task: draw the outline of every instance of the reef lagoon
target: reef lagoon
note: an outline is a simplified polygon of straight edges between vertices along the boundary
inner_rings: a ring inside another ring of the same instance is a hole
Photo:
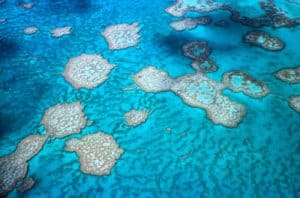
[[[227,1],[213,0],[40,0],[31,1],[0,0],[0,197],[197,197],[300,197],[300,0]]]

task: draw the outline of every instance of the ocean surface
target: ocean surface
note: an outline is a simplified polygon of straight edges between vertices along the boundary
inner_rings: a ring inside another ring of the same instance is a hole
[[[32,189],[24,193],[13,191],[7,197],[257,197],[300,197],[300,114],[290,108],[286,99],[292,95],[300,95],[300,84],[291,85],[275,78],[274,72],[286,67],[294,67],[300,65],[300,26],[289,28],[274,28],[268,27],[258,28],[282,40],[286,45],[283,51],[273,52],[244,43],[242,39],[243,35],[254,28],[231,21],[228,11],[217,11],[205,14],[191,13],[191,16],[210,16],[213,23],[177,33],[168,23],[179,20],[164,11],[173,4],[174,0],[37,0],[31,9],[24,9],[19,6],[20,1],[6,0],[0,7],[0,18],[6,18],[6,22],[0,25],[0,157],[13,152],[20,141],[30,134],[46,133],[44,128],[40,123],[46,109],[59,103],[79,101],[84,105],[84,113],[93,124],[86,127],[78,134],[47,142],[39,154],[29,161],[29,169],[28,176],[34,178],[36,182]],[[191,41],[207,41],[213,51],[211,55],[220,69],[206,76],[219,82],[225,72],[236,70],[243,71],[266,83],[270,90],[270,94],[260,99],[251,98],[243,94],[225,90],[224,94],[247,107],[247,114],[242,123],[235,128],[228,128],[213,123],[202,109],[189,106],[172,92],[146,93],[141,90],[124,91],[123,88],[136,86],[130,77],[147,66],[153,65],[167,72],[173,77],[195,73],[191,66],[191,59],[183,55],[182,46]],[[72,137],[79,137],[100,131],[113,135],[116,141],[125,151],[108,176],[95,176],[84,174],[80,171],[77,154],[64,151],[65,142]],[[111,63],[116,64],[107,81],[95,89],[75,89],[63,78],[62,74],[69,59],[83,53],[101,54]],[[110,50],[101,33],[108,25],[138,22],[141,29],[141,38],[138,46],[120,50]],[[146,122],[136,127],[128,127],[124,120],[124,113],[132,109],[147,109],[153,111]],[[250,17],[259,16],[262,12],[257,1],[247,0],[225,2],[240,11],[242,15]],[[300,4],[289,2],[285,0],[276,0],[276,5],[293,18],[300,17]],[[53,38],[50,32],[54,27],[72,26],[72,34],[59,38]],[[38,32],[32,35],[24,35],[23,30],[31,25],[39,28]],[[220,27],[213,24],[221,19],[228,22],[228,27]]]

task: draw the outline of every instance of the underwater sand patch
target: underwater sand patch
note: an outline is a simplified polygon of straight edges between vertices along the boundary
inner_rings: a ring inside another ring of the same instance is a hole
[[[81,129],[85,127],[86,123],[86,118],[83,112],[83,108],[85,108],[79,103],[81,102],[73,102],[75,103],[66,104],[68,103],[62,104],[58,104],[52,107],[51,107],[45,111],[44,116],[41,122],[44,125],[48,135],[52,138],[62,138],[69,135],[74,134],[80,133]]]
[[[61,27],[55,28],[51,30],[52,37],[58,38],[59,37],[63,37],[63,36],[71,34],[72,28],[71,26],[64,26],[66,27]]]
[[[24,29],[24,33],[28,35],[30,35],[36,33],[38,30],[38,28],[34,26],[30,26],[32,27],[28,27]]]
[[[299,112],[300,114],[300,96],[292,96],[288,98],[288,103],[291,108],[297,112]]]
[[[226,88],[230,89],[235,92],[242,92],[247,95],[254,98],[260,98],[266,96],[270,91],[264,82],[258,80],[251,77],[251,76],[244,72],[238,71],[231,71],[233,72],[228,72],[224,74],[223,73],[222,82]]]
[[[260,31],[250,31],[245,35],[243,39],[245,43],[248,43],[252,45],[260,47],[266,50],[274,51],[278,51],[282,50],[285,46],[285,45],[279,38],[271,37],[268,33]]]
[[[48,137],[47,135],[30,135],[22,140],[18,145],[16,150],[12,153],[6,156],[0,158],[0,197],[5,196],[9,192],[15,188],[18,181],[23,181],[26,176],[28,168],[28,164],[27,161],[33,158],[42,148],[46,141]]]
[[[125,120],[127,124],[127,125],[132,126],[137,126],[146,121],[148,117],[149,113],[148,114],[147,110],[136,110],[134,109],[127,112],[124,114]]]
[[[67,81],[72,84],[72,86],[76,88],[76,89],[81,88],[85,88],[90,89],[94,88],[98,86],[108,79],[108,76],[110,72],[115,66],[114,64],[110,64],[106,59],[101,56],[103,55],[95,54],[81,54],[80,56],[74,57],[69,60],[66,66],[66,68],[62,75],[63,75],[66,80]]]
[[[200,73],[193,74],[189,75],[185,75],[181,77],[174,79],[170,78],[167,73],[156,68],[152,66],[145,68],[141,71],[136,74],[133,78],[136,84],[142,89],[146,92],[150,92],[171,91],[181,98],[185,103],[191,106],[198,107],[204,109],[207,113],[208,118],[212,120],[215,124],[221,124],[227,127],[235,127],[241,122],[243,118],[246,114],[246,109],[243,105],[238,103],[231,100],[226,96],[221,93],[224,88],[222,84],[208,78],[204,74]],[[152,73],[160,74],[158,78]],[[154,82],[158,79],[158,82]],[[168,82],[170,83],[163,83]]]
[[[139,33],[140,29],[137,22],[130,24],[121,24],[113,25],[106,27],[104,31],[101,33],[104,37],[109,46],[109,49],[114,50],[126,49],[126,48],[134,46],[138,44],[140,37]]]
[[[112,169],[119,158],[124,151],[125,150],[121,149],[112,136],[101,132],[96,133],[83,136],[81,139],[73,138],[67,141],[65,149],[66,151],[75,152],[79,157],[80,169],[83,173],[88,174],[101,176],[102,175],[109,175]]]
[[[170,23],[170,26],[177,31],[190,30],[195,28],[199,25],[206,25],[210,23],[211,22],[211,18],[207,16],[203,17],[193,18],[185,18],[181,20]]]
[[[285,82],[292,84],[300,83],[300,66],[292,68],[285,68],[280,70],[275,73],[275,76],[279,79]]]

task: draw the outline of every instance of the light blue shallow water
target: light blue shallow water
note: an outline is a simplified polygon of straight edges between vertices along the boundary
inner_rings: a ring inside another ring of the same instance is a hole
[[[77,154],[64,151],[65,142],[69,137],[47,142],[42,151],[30,161],[28,175],[36,180],[34,188],[23,194],[13,191],[8,197],[24,196],[29,197],[206,197],[300,197],[300,114],[289,108],[286,98],[292,95],[300,94],[300,85],[290,85],[280,81],[273,76],[274,72],[281,68],[300,65],[300,27],[288,29],[261,28],[274,36],[277,36],[287,44],[284,50],[279,52],[269,52],[242,42],[242,35],[253,29],[230,21],[228,12],[220,11],[209,14],[215,22],[222,19],[228,21],[229,26],[225,28],[218,27],[212,24],[199,27],[190,31],[176,32],[167,24],[176,19],[163,10],[175,2],[171,0],[126,0],[120,1],[112,0],[98,1],[56,0],[58,1],[40,0],[31,10],[24,10],[18,6],[18,1],[8,1],[0,6],[0,18],[6,18],[7,22],[0,25],[0,156],[13,152],[20,140],[33,133],[45,133],[44,128],[39,124],[45,110],[55,104],[80,100],[85,107],[84,112],[93,125],[85,128],[81,133],[72,137],[81,137],[86,134],[102,131],[111,134],[125,151],[112,170],[111,175],[100,177],[87,175],[80,173]],[[241,70],[266,83],[272,92],[262,99],[253,99],[243,94],[225,90],[224,94],[247,106],[247,114],[242,123],[236,128],[231,129],[211,123],[202,109],[190,107],[174,94],[170,92],[154,94],[136,90],[123,92],[123,88],[135,85],[129,77],[149,65],[154,65],[175,77],[194,72],[190,65],[192,61],[183,55],[182,46],[190,41],[206,40],[213,51],[211,56],[219,67],[218,71],[208,74],[210,78],[220,81],[222,74],[228,71]],[[92,90],[81,89],[76,91],[61,75],[69,58],[80,55],[82,53],[100,53],[117,67],[113,69],[109,78],[104,84]],[[121,23],[131,23],[137,21],[142,28],[139,46],[117,51],[110,51],[101,33],[107,25]],[[146,122],[136,128],[128,127],[124,122],[123,114],[133,108],[138,109],[148,109],[154,111]],[[260,9],[256,2],[248,0],[243,3],[229,3],[248,16],[255,16],[254,10]],[[56,26],[73,25],[72,34],[56,39],[51,37],[50,30]],[[300,17],[300,5],[277,0],[278,5],[294,17]],[[38,33],[28,36],[23,33],[24,28],[35,25],[40,29]],[[166,128],[172,128],[171,133],[166,132]]]

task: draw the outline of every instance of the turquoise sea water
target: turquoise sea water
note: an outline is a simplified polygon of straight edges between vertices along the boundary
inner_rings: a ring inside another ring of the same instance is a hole
[[[84,113],[93,124],[84,128],[80,134],[70,136],[79,138],[86,134],[102,131],[112,135],[125,151],[109,176],[92,176],[80,173],[77,154],[64,151],[65,143],[70,137],[47,142],[42,151],[29,162],[28,176],[34,178],[36,183],[32,190],[22,194],[13,190],[8,197],[209,197],[300,197],[300,114],[288,107],[287,98],[292,95],[300,95],[300,84],[290,85],[275,78],[273,73],[282,68],[300,65],[300,27],[275,29],[268,27],[260,29],[282,39],[286,45],[285,50],[278,52],[269,52],[242,42],[242,36],[253,28],[230,21],[228,12],[221,11],[205,14],[211,16],[213,21],[210,25],[200,26],[190,31],[176,32],[168,24],[176,19],[163,10],[173,4],[174,0],[105,0],[101,1],[83,0],[38,0],[32,9],[24,10],[18,5],[19,1],[7,1],[0,5],[0,18],[6,18],[7,22],[0,25],[0,156],[11,153],[22,139],[30,134],[46,133],[40,122],[46,109],[58,103],[72,102],[79,100],[85,106]],[[154,65],[175,77],[196,72],[191,67],[192,60],[182,54],[182,46],[191,41],[208,41],[213,51],[211,56],[219,67],[218,71],[206,75],[220,82],[223,73],[234,70],[241,70],[266,83],[271,92],[265,98],[253,99],[241,93],[236,93],[226,90],[224,94],[247,106],[247,114],[242,123],[236,128],[228,128],[214,124],[207,118],[204,110],[188,106],[181,99],[171,92],[155,93],[146,93],[142,90],[122,91],[126,87],[135,86],[131,76],[150,64]],[[116,66],[105,83],[92,90],[83,89],[75,90],[61,75],[69,59],[83,53],[96,53],[101,54]],[[138,22],[141,28],[141,39],[138,46],[118,51],[110,51],[101,33],[108,25]],[[123,114],[133,108],[154,110],[147,121],[138,127],[130,127],[125,124]],[[248,17],[257,16],[261,12],[257,1],[248,0],[241,3],[237,1],[227,2]],[[290,17],[300,17],[300,5],[283,0],[276,0],[277,5],[286,11]],[[68,25],[73,27],[72,34],[59,38],[52,38],[50,32],[53,28]],[[23,33],[24,28],[37,25],[39,32],[30,36]],[[228,27],[218,27],[213,23],[222,19],[229,23]],[[170,133],[165,128],[172,128]]]

